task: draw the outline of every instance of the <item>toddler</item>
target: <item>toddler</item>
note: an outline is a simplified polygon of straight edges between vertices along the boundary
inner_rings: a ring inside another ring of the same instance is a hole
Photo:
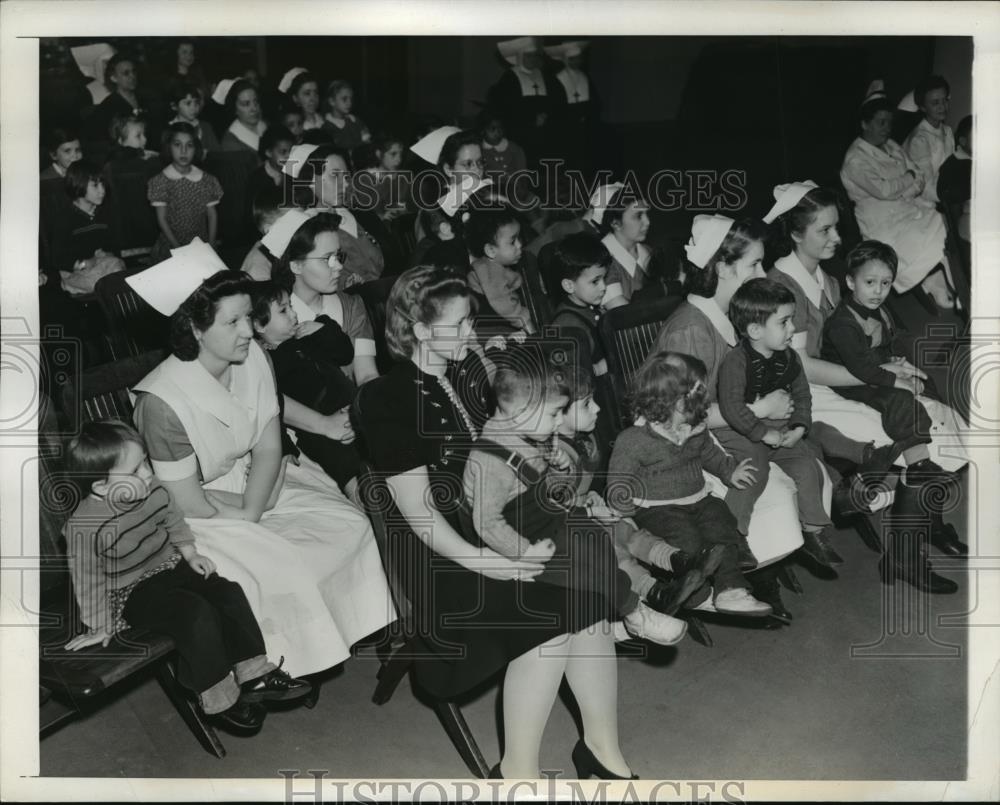
[[[295,431],[298,449],[319,464],[349,498],[356,500],[357,478],[360,468],[360,457],[353,445],[354,435],[349,416],[349,409],[354,397],[355,386],[340,367],[350,365],[355,357],[352,342],[337,323],[325,315],[319,315],[312,321],[300,323],[291,303],[288,291],[269,281],[255,283],[252,314],[255,336],[272,358],[278,390],[284,397],[284,418]]]
[[[475,327],[481,335],[493,335],[522,330],[530,334],[536,332],[536,324],[523,300],[522,278],[516,267],[521,260],[522,248],[518,216],[511,208],[504,206],[498,208],[472,210],[465,224],[465,243],[473,259],[468,275],[469,287],[480,302]]]
[[[133,167],[137,163],[141,164],[146,161],[157,156],[157,152],[146,149],[147,138],[146,133],[146,123],[142,118],[135,116],[117,116],[112,119],[110,127],[110,132],[112,140],[115,144],[109,155],[109,162],[117,163],[122,168],[126,163]]]
[[[527,160],[524,150],[516,143],[509,140],[505,135],[503,123],[499,117],[487,110],[480,116],[479,127],[482,138],[483,173],[497,181],[501,180],[527,168]]]
[[[215,177],[205,172],[195,164],[201,157],[201,144],[195,129],[187,123],[173,123],[167,129],[164,144],[164,161],[169,161],[168,167],[149,180],[147,194],[156,214],[160,235],[153,248],[151,256],[153,264],[169,258],[170,250],[187,245],[197,236],[210,245],[216,243],[218,216],[216,208],[223,195],[221,186]]]
[[[710,543],[725,546],[713,576],[714,593],[711,602],[717,612],[725,614],[761,617],[771,614],[773,608],[753,597],[740,569],[739,552],[740,537],[735,518],[723,500],[710,495],[703,473],[705,469],[733,488],[741,488],[751,483],[755,469],[748,458],[739,462],[715,443],[706,428],[707,400],[704,364],[698,359],[679,353],[661,351],[652,353],[632,378],[630,406],[636,423],[622,432],[615,442],[610,463],[607,496],[611,508],[624,515],[631,515],[638,526],[694,556]],[[708,608],[707,598],[695,608]]]
[[[181,684],[197,692],[202,710],[230,729],[252,734],[260,730],[266,714],[261,701],[299,699],[312,691],[309,682],[293,678],[268,661],[261,633],[241,586],[218,575],[212,560],[198,553],[192,534],[167,490],[155,480],[140,434],[128,425],[114,421],[86,422],[67,449],[67,470],[83,496],[64,528],[74,589],[87,633],[74,637],[65,647],[71,651],[97,644],[107,646],[114,635],[133,626],[168,635],[175,643],[180,659],[178,674]]]
[[[251,203],[251,213],[255,227],[262,237],[267,235],[273,225],[285,212],[280,206],[282,202],[282,192],[279,188],[263,186],[253,197]],[[270,280],[272,270],[279,256],[274,256],[263,245],[259,239],[250,249],[244,259],[240,269],[250,275],[255,281]]]
[[[897,329],[883,307],[896,274],[898,259],[892,247],[878,241],[861,242],[847,255],[846,283],[851,295],[843,299],[824,325],[821,358],[846,367],[859,381],[859,385],[832,389],[843,397],[863,403],[879,411],[886,434],[894,440],[907,466],[906,475],[948,475],[929,455],[931,419],[917,399],[930,383],[925,373],[911,363],[915,347],[913,336]]]
[[[686,623],[650,609],[632,590],[627,575],[620,570],[609,533],[599,522],[585,517],[569,522],[569,511],[548,496],[549,472],[564,472],[569,468],[567,457],[552,446],[571,396],[560,372],[546,360],[538,343],[511,345],[493,361],[498,365],[493,384],[498,411],[486,423],[469,456],[464,473],[465,498],[471,509],[471,521],[464,530],[477,534],[484,544],[509,559],[532,559],[548,565],[535,581],[583,591],[599,592],[623,620],[616,630],[620,638],[639,637],[668,646],[681,640],[686,631]]]

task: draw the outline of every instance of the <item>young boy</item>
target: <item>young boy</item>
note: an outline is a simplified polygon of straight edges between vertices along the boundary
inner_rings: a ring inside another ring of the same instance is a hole
[[[509,207],[472,210],[464,227],[465,242],[473,259],[468,275],[470,288],[480,301],[476,327],[480,335],[506,334],[512,331],[523,330],[530,334],[536,331],[536,325],[522,299],[522,277],[515,268],[521,260],[520,224],[516,213]]]
[[[64,528],[72,578],[82,621],[90,631],[72,639],[66,646],[70,651],[97,644],[107,646],[116,633],[135,626],[171,636],[180,655],[179,680],[197,693],[202,709],[223,725],[243,733],[258,733],[266,714],[261,701],[298,699],[310,693],[310,683],[292,677],[267,660],[262,634],[240,586],[219,576],[212,561],[197,552],[193,535],[166,490],[154,478],[141,437],[133,428],[119,421],[86,422],[67,449],[67,470],[83,497]]]
[[[169,123],[184,122],[192,126],[196,131],[201,142],[203,157],[210,152],[219,151],[220,143],[211,126],[198,120],[203,107],[203,98],[201,90],[197,85],[189,83],[179,83],[172,89],[170,106],[175,116]]]
[[[721,561],[723,548],[718,545],[708,546],[693,556],[638,527],[632,519],[619,517],[593,487],[595,479],[604,463],[594,433],[600,408],[595,401],[589,372],[571,364],[563,369],[570,398],[558,430],[557,445],[570,462],[566,473],[554,476],[549,492],[553,499],[561,501],[578,515],[583,514],[604,524],[612,532],[618,565],[629,577],[632,588],[652,609],[672,616],[685,600],[711,576]],[[670,582],[655,579],[638,560],[670,572],[674,576]]]
[[[821,447],[806,436],[812,427],[810,390],[800,359],[790,346],[794,328],[795,299],[787,288],[768,279],[751,279],[738,289],[730,302],[729,315],[736,331],[742,338],[741,343],[727,354],[720,366],[718,385],[718,402],[721,415],[732,429],[747,439],[746,451],[729,449],[737,458],[752,457],[756,466],[766,466],[767,462],[775,462],[795,481],[805,552],[823,566],[843,562],[827,541],[826,530],[833,525],[823,505],[824,474]],[[749,404],[777,389],[790,392],[794,409],[788,420],[761,420],[749,409]],[[744,495],[727,499],[744,534],[756,497]]]
[[[840,396],[863,403],[879,411],[886,434],[895,441],[907,466],[907,474],[949,476],[931,457],[929,451],[931,422],[926,410],[915,398],[922,393],[929,382],[925,373],[910,362],[914,352],[914,336],[897,330],[882,306],[887,298],[898,267],[898,258],[892,247],[879,241],[862,241],[847,255],[846,283],[851,295],[843,299],[824,326],[821,358],[845,366],[863,385],[833,388]]]
[[[251,200],[252,215],[255,226],[263,238],[279,218],[284,214],[285,210],[281,209],[282,197],[281,190],[273,186],[262,188]],[[241,265],[240,270],[250,275],[255,281],[270,280],[273,267],[281,255],[270,255],[259,239],[248,252]]]
[[[607,367],[597,327],[604,310],[601,304],[606,288],[605,279],[613,258],[596,234],[578,233],[568,236],[558,243],[548,266],[546,280],[550,294],[559,299],[551,324],[559,328],[560,334],[575,338],[579,346],[579,365],[599,376],[607,373]]]
[[[289,107],[282,111],[280,119],[280,125],[291,133],[294,139],[293,145],[302,143],[305,130],[304,127],[304,114],[300,107]]]
[[[526,558],[548,563],[537,581],[578,590],[600,593],[624,621],[615,631],[621,640],[631,635],[669,646],[681,640],[686,630],[686,623],[650,609],[631,589],[628,577],[619,569],[609,533],[600,523],[587,517],[575,518],[570,528],[568,508],[552,501],[548,494],[550,472],[565,472],[569,465],[566,456],[553,449],[555,435],[571,397],[559,371],[548,362],[539,344],[511,345],[494,360],[497,365],[494,384],[498,412],[483,425],[482,435],[469,455],[464,477],[465,497],[471,508],[471,522],[467,523],[486,545],[507,558]]]

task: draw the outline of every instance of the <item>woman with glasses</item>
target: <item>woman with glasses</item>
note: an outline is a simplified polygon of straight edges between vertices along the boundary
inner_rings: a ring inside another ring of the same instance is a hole
[[[353,360],[341,369],[346,377],[357,387],[378,376],[375,360],[376,348],[373,331],[360,296],[343,293],[341,282],[345,265],[350,266],[353,256],[342,248],[343,231],[337,215],[322,212],[310,218],[300,211],[294,209],[284,216],[301,216],[303,221],[292,233],[272,274],[273,281],[289,292],[291,305],[301,328],[308,322],[331,320],[349,337],[353,348]]]

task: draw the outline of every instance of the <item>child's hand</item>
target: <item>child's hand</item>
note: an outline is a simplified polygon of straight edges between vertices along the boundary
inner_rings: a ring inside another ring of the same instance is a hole
[[[901,389],[909,392],[915,396],[917,396],[923,388],[923,383],[919,379],[900,375],[897,376],[894,382],[894,388]],[[919,384],[920,391],[917,390],[917,384]]]
[[[549,464],[553,467],[560,470],[567,470],[571,468],[571,462],[567,453],[559,447],[555,447],[547,454],[546,458]]]
[[[772,447],[776,448],[782,446],[782,435],[777,429],[768,429],[761,439],[762,442]]]
[[[733,473],[730,480],[730,485],[737,489],[742,490],[753,484],[755,480],[756,467],[752,464],[752,460],[748,458],[739,463]]]
[[[523,559],[531,561],[545,562],[554,555],[556,548],[554,541],[551,539],[545,539],[532,544],[522,555]]]
[[[345,407],[339,411],[324,418],[324,430],[323,435],[330,439],[346,444],[352,443],[355,439],[355,435],[349,417],[349,409]]]
[[[587,510],[590,517],[603,523],[617,523],[621,518],[618,513],[606,505],[588,505]]]
[[[805,434],[805,428],[798,426],[787,431],[782,435],[780,445],[782,447],[791,447],[798,443]]]
[[[487,340],[485,346],[485,350],[506,350],[507,340],[504,335],[496,335]]]
[[[900,362],[907,372],[909,377],[916,377],[926,381],[928,376],[923,370],[909,362],[906,358],[900,358]]]
[[[523,329],[510,334],[509,339],[513,341],[518,344],[523,344],[526,340],[528,336],[527,330]]]
[[[789,392],[783,389],[778,389],[760,398],[748,406],[759,419],[776,419],[780,420],[789,418],[794,410],[794,406]]]
[[[323,323],[318,321],[312,320],[314,321],[302,322],[297,325],[295,335],[296,338],[303,338],[316,332],[323,327]]]
[[[188,563],[194,571],[207,578],[216,572],[216,567],[213,561],[209,558],[196,553],[188,559]]]
[[[593,507],[602,506],[607,506],[605,499],[599,493],[594,490],[589,490],[586,494],[586,496],[584,505]]]
[[[91,630],[84,634],[79,635],[75,637],[63,647],[68,650],[75,651],[90,646],[99,644],[103,647],[108,647],[113,634],[104,629],[99,630]]]

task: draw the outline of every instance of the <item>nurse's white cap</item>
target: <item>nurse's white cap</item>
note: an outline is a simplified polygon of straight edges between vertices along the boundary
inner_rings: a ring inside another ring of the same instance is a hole
[[[318,213],[318,209],[303,210],[296,208],[285,212],[276,220],[267,233],[260,242],[274,257],[279,258],[283,255],[296,231],[307,221]]]
[[[462,130],[453,126],[443,126],[427,134],[410,148],[412,152],[429,163],[436,165],[439,159],[444,144],[448,137]]]
[[[718,250],[734,223],[733,219],[724,216],[703,214],[695,216],[692,225],[691,238],[684,248],[689,261],[700,268],[705,268],[709,260]]]
[[[880,79],[873,80],[867,89],[865,96],[863,103],[864,103],[881,98],[887,98],[886,94],[884,81]]]
[[[210,246],[197,240],[188,246],[172,251],[171,257],[137,274],[127,277],[125,281],[135,290],[137,294],[161,314],[171,316],[205,280],[226,268]]]
[[[87,77],[93,79],[104,80],[103,71],[99,71],[100,62],[109,60],[116,52],[112,46],[106,43],[94,44],[74,47],[70,49],[74,60],[82,74]]]
[[[590,198],[590,217],[593,222],[598,225],[602,224],[604,214],[610,204],[612,198],[624,187],[624,183],[616,182],[611,184],[601,186],[597,188]]]
[[[211,97],[213,101],[220,105],[225,105],[229,92],[237,79],[221,79],[218,83]]]
[[[803,182],[796,182],[779,185],[774,188],[775,203],[771,209],[763,218],[764,223],[769,224],[782,214],[794,208],[809,191],[819,188],[817,184],[810,179]]]
[[[321,146],[314,144],[299,144],[292,147],[287,158],[282,167],[282,172],[294,179],[298,177],[303,166],[314,151]]]
[[[293,67],[284,74],[278,85],[279,92],[287,93],[294,79],[299,75],[308,72],[306,68],[300,67]]]
[[[901,99],[897,106],[897,109],[908,112],[918,112],[920,111],[915,101],[914,91],[912,90]]]

